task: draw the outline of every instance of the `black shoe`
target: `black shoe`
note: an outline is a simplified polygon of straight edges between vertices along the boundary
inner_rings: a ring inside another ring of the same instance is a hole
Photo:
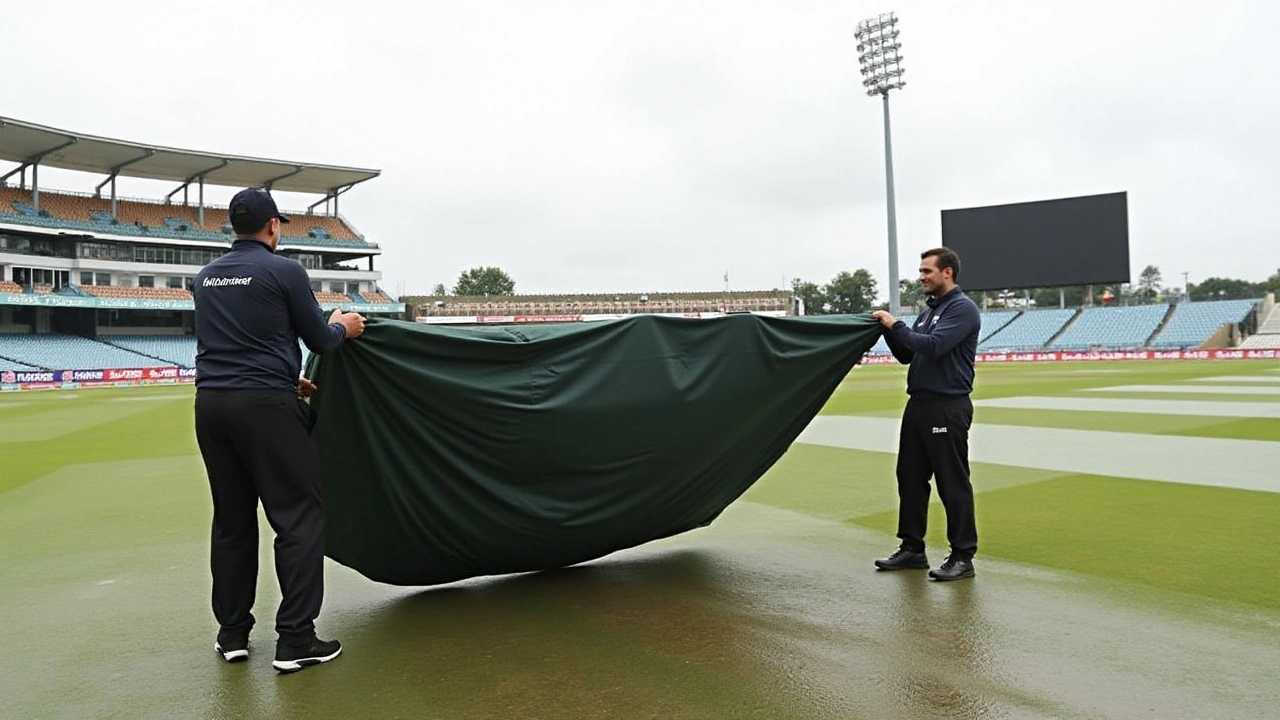
[[[929,567],[927,556],[924,552],[916,552],[900,548],[887,558],[874,560],[875,566],[881,570],[924,569]]]
[[[215,646],[215,650],[220,654],[225,661],[231,663],[242,662],[248,659],[249,655],[248,646],[248,632],[229,632],[224,630],[219,632]]]
[[[951,554],[937,570],[931,570],[928,576],[937,581],[949,581],[975,577],[975,569],[972,559]]]
[[[292,673],[303,669],[308,666],[324,663],[334,659],[341,653],[341,644],[337,641],[322,641],[313,637],[308,645],[300,646],[291,646],[278,643],[273,667],[281,674]]]

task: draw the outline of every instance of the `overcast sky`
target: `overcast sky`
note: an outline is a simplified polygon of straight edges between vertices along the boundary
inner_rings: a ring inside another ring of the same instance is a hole
[[[798,277],[823,283],[841,270],[870,269],[886,292],[887,260],[881,103],[862,93],[852,30],[862,18],[897,10],[908,86],[891,97],[901,267],[912,274],[920,250],[940,244],[940,209],[1127,190],[1133,273],[1154,262],[1171,285],[1216,274],[1260,281],[1280,266],[1280,5],[1268,2],[751,2],[639,1],[439,2],[89,2],[66,0],[5,7],[7,64],[0,114],[83,133],[193,149],[381,169],[384,175],[343,195],[341,211],[368,239],[381,245],[385,288],[394,293],[423,292],[474,265],[500,265],[516,279],[518,292],[715,290],[728,270],[733,289],[769,289]],[[44,171],[41,184],[85,191],[100,178]],[[158,197],[172,186],[133,180],[121,192]],[[314,199],[284,195],[282,204],[301,208]]]

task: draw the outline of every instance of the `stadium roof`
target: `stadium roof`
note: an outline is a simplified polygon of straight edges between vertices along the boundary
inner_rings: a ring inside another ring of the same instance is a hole
[[[219,154],[122,141],[51,128],[0,116],[0,160],[94,173],[180,182],[193,182],[202,177],[205,184],[239,187],[264,187],[279,191],[321,194],[329,194],[380,175],[380,170],[364,169]]]

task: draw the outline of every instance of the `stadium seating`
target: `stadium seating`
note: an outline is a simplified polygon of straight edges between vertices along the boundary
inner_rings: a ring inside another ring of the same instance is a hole
[[[135,353],[162,360],[169,364],[190,368],[195,366],[196,341],[194,336],[172,335],[100,335],[99,340]]]
[[[38,370],[42,369],[33,366],[8,360],[0,356],[0,372],[7,371],[29,371]]]
[[[1018,316],[1021,311],[1015,310],[1001,310],[997,311],[985,311],[981,313],[981,328],[979,338],[979,343],[990,337]]]
[[[778,291],[762,293],[731,292],[667,293],[611,295],[541,295],[498,297],[453,297],[431,298],[444,304],[438,307],[433,302],[421,304],[416,308],[419,315],[448,316],[631,314],[648,313],[665,313],[669,314],[694,313],[772,311],[787,311],[789,293]]]
[[[1198,347],[1205,342],[1225,324],[1241,323],[1257,302],[1250,300],[1225,300],[1227,301],[1185,302],[1177,305],[1170,320],[1150,345],[1155,348],[1179,348],[1186,349]]]
[[[1164,304],[1122,307],[1089,307],[1049,345],[1052,349],[1065,350],[1108,349],[1123,349],[1143,347],[1160,325],[1169,310],[1169,305]]]
[[[1276,307],[1262,322],[1255,334],[1247,338],[1241,343],[1240,347],[1248,349],[1280,349],[1280,306]]]
[[[867,355],[890,355],[891,351],[888,346],[884,337],[882,335],[868,352]]]
[[[125,288],[113,286],[81,286],[81,290],[86,293],[97,297],[110,298],[168,300],[192,300],[192,294],[185,289],[175,288]]]
[[[173,363],[145,356],[105,343],[76,336],[53,334],[0,334],[0,354],[23,364],[53,370],[72,369],[133,368],[167,366]]]
[[[381,292],[363,292],[360,296],[365,302],[374,303],[390,303],[394,302],[391,298]]]
[[[0,184],[0,219],[26,224],[101,232],[108,231],[133,235],[224,241],[230,239],[226,208],[205,207],[205,225],[199,225],[196,207],[118,198],[115,217],[110,214],[109,198],[40,190],[40,212],[31,206],[31,191]],[[341,218],[304,214],[291,215],[292,222],[283,227],[282,245],[371,246]]]
[[[0,281],[0,292],[7,293],[23,293],[23,288],[16,283],[9,281]]]
[[[979,351],[1027,351],[1041,349],[1078,311],[1074,309],[1048,309],[1027,311],[1022,313],[993,333],[979,344]]]

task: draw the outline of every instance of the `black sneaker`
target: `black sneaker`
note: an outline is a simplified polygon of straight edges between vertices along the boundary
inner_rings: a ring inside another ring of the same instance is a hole
[[[930,570],[929,576],[937,581],[949,581],[975,577],[975,570],[972,559],[951,554],[937,570]]]
[[[281,674],[292,673],[303,669],[308,666],[324,663],[334,659],[341,653],[341,644],[337,641],[322,641],[314,637],[307,646],[291,646],[278,643],[273,667]]]
[[[225,661],[231,663],[242,662],[248,659],[249,655],[248,646],[248,633],[240,632],[234,633],[223,630],[219,632],[215,645],[215,649]]]
[[[875,566],[881,570],[922,569],[926,569],[930,566],[927,556],[924,552],[915,552],[902,548],[900,548],[887,558],[874,560]]]

